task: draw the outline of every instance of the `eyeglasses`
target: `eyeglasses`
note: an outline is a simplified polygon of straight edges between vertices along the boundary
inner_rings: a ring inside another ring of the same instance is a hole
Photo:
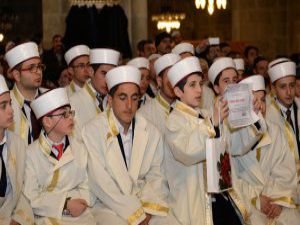
[[[80,64],[71,66],[73,67],[71,68],[82,70],[86,69],[84,68],[91,69],[91,67],[89,63],[86,64],[82,63]]]
[[[38,72],[38,70],[42,71],[43,72],[45,71],[46,67],[44,64],[32,64],[27,68],[22,68],[19,70],[24,71],[31,71],[29,72],[34,73]]]
[[[75,110],[67,110],[69,111],[65,111],[59,114],[57,114],[47,115],[47,117],[61,116],[65,118],[69,118],[70,116],[74,117],[75,115]]]

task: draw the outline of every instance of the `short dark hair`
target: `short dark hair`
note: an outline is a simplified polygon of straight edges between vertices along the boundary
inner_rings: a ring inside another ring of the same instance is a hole
[[[248,57],[248,55],[251,49],[252,51],[253,49],[257,52],[258,52],[258,48],[255,46],[250,45],[246,46],[246,47],[244,51],[244,56],[247,57]]]
[[[193,74],[196,74],[202,77],[203,75],[202,73],[198,72],[194,73],[192,73],[186,76],[178,82],[175,86],[176,87],[177,87],[182,91],[184,92],[184,86],[186,85],[188,77]]]
[[[164,38],[170,38],[171,40],[171,35],[169,33],[165,32],[162,32],[158,34],[155,38],[155,46],[157,47]]]
[[[267,61],[267,59],[266,58],[262,56],[257,56],[259,57],[256,57],[253,63],[253,68],[255,68],[257,64],[261,61]]]
[[[138,51],[143,52],[144,50],[145,45],[148,44],[152,44],[153,42],[154,41],[148,39],[146,40],[142,40],[138,42],[137,47]]]
[[[108,94],[113,97],[118,88],[122,83],[116,85],[110,89]],[[138,87],[138,91],[140,95],[140,87],[136,84],[134,84]]]
[[[221,49],[225,47],[230,47],[230,45],[226,42],[221,42],[223,43],[219,43],[221,44],[219,45]]]

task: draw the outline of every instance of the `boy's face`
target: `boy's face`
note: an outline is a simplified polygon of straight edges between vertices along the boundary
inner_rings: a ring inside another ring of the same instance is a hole
[[[149,85],[151,80],[150,75],[150,71],[147,69],[140,69],[141,73],[141,78],[140,89],[140,93],[142,97],[146,92],[147,88]]]
[[[277,80],[273,83],[273,87],[275,91],[275,93],[278,99],[285,107],[289,108],[293,103],[295,97],[296,85],[296,80],[295,76],[287,76]]]
[[[188,76],[186,84],[185,84],[182,92],[179,87],[175,87],[174,91],[175,91],[176,96],[184,103],[193,108],[194,108],[198,107],[201,100],[202,88],[203,83],[202,78],[199,74],[192,74]]]
[[[108,92],[108,89],[106,81],[106,76],[107,72],[116,67],[114,65],[106,64],[101,64],[94,73],[94,74],[91,79],[94,87],[98,93],[105,94],[105,96]]]
[[[43,119],[43,125],[45,128],[47,132],[52,129],[52,132],[54,132],[57,134],[62,136],[71,134],[74,126],[74,122],[73,118],[74,114],[71,110],[70,106],[67,106],[56,110],[49,115],[45,116]]]
[[[84,84],[90,77],[91,75],[91,67],[89,61],[89,56],[81,56],[79,57],[73,61],[71,67],[68,68],[70,68],[69,71],[75,81],[77,81],[76,83]]]
[[[218,95],[223,95],[226,89],[229,84],[233,84],[237,83],[238,79],[238,75],[235,69],[229,68],[230,69],[226,69],[221,72],[219,80],[219,84],[217,86],[215,83],[214,88],[214,89]]]
[[[28,60],[22,63],[22,65],[19,71],[15,70],[12,71],[13,76],[16,81],[17,82],[21,84],[25,89],[32,89],[32,90],[36,89],[40,87],[42,82],[43,72],[45,68],[43,64],[41,64],[41,59],[37,57]]]
[[[111,106],[116,117],[123,126],[128,125],[130,125],[131,122],[134,117],[136,112],[138,108],[138,102],[140,98],[140,93],[139,88],[136,84],[132,83],[121,83],[117,88],[113,96],[108,95],[108,102],[110,106]]]
[[[11,100],[9,92],[7,92],[0,95],[0,128],[5,129],[12,125],[13,121],[13,111],[11,103]]]

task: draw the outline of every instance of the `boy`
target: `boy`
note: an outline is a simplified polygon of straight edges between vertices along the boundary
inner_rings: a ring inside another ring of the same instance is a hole
[[[38,140],[37,140],[27,148],[27,154],[24,184],[24,194],[30,202],[32,208],[35,216],[35,220],[36,224],[52,224],[71,225],[75,224],[86,225],[94,224],[93,218],[89,209],[92,205],[92,201],[88,187],[86,170],[87,162],[87,154],[81,144],[70,136],[73,128],[73,121],[74,111],[71,110],[67,94],[65,88],[58,88],[50,91],[42,95],[33,101],[31,106],[37,118],[41,121],[43,128]]]

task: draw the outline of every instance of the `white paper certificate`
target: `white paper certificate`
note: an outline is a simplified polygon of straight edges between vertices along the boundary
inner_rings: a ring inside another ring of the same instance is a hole
[[[225,93],[225,99],[226,99],[228,103],[229,111],[228,121],[231,127],[233,128],[237,128],[247,126],[251,124],[252,124],[258,120],[258,117],[253,110],[253,102],[252,104],[253,98],[251,89],[251,84],[229,84]]]

